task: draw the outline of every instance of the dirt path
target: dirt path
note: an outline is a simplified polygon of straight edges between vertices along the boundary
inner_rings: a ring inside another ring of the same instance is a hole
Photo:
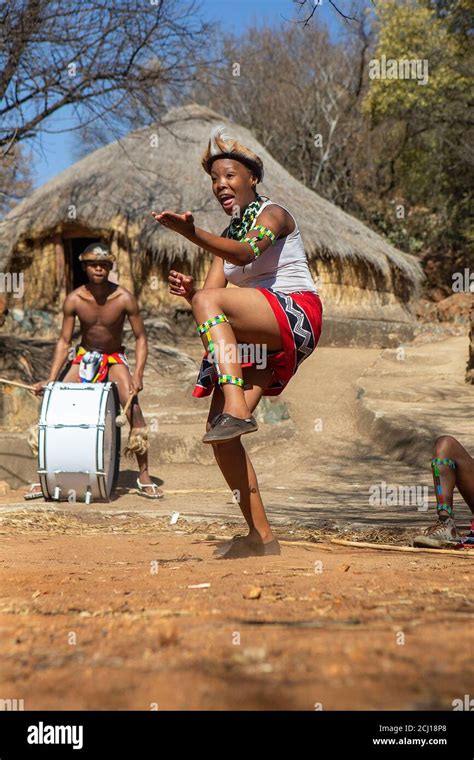
[[[282,556],[268,560],[218,560],[212,553],[225,547],[221,537],[236,534],[243,525],[209,450],[200,443],[208,403],[190,398],[190,379],[182,388],[173,373],[149,368],[143,402],[152,432],[152,471],[163,483],[167,498],[153,503],[133,494],[134,471],[123,460],[119,487],[112,503],[91,505],[24,503],[21,489],[0,498],[0,615],[1,699],[23,699],[25,709],[148,709],[156,703],[160,709],[315,709],[315,704],[327,709],[452,709],[452,701],[474,693],[472,573],[474,554],[453,556],[354,549],[329,543],[332,535],[404,545],[434,516],[428,449],[410,460],[410,439],[397,439],[405,448],[400,459],[390,452],[390,437],[402,415],[426,437],[426,426],[445,405],[450,414],[440,417],[440,432],[449,432],[451,421],[459,419],[464,398],[471,405],[474,390],[460,384],[464,338],[436,346],[436,366],[429,367],[430,349],[413,350],[404,366],[395,365],[390,351],[322,348],[300,370],[283,396],[290,418],[273,424],[267,420],[283,409],[266,403],[259,433],[248,442],[268,511],[280,538],[311,540],[308,546],[284,544]],[[380,482],[430,487],[430,513],[405,504],[370,504],[369,488]],[[360,387],[368,410],[386,425],[381,436],[361,414]],[[456,500],[460,525],[468,525],[469,511]],[[469,427],[463,421],[459,431],[467,445],[474,443]],[[178,523],[171,527],[169,515],[178,512]],[[251,588],[256,599],[245,598]]]
[[[78,519],[68,515],[45,515],[34,520],[14,515],[3,522],[0,535],[1,559],[0,619],[2,672],[0,697],[24,700],[24,709],[151,709],[156,702],[160,709],[291,709],[314,710],[317,703],[324,709],[451,709],[453,700],[473,693],[473,643],[472,558],[353,549],[330,544],[327,534],[308,546],[285,545],[280,558],[244,560],[217,560],[212,553],[227,546],[215,536],[227,526],[179,523],[172,527],[164,520],[101,518]]]
[[[474,387],[460,384],[464,369],[467,341],[467,337],[438,342],[434,347],[408,348],[406,363],[396,362],[393,351],[350,348],[321,348],[304,364],[280,398],[288,408],[289,419],[272,424],[260,419],[260,432],[246,440],[256,469],[267,509],[275,524],[322,524],[345,526],[394,525],[406,526],[425,525],[428,518],[425,511],[412,504],[372,504],[369,498],[371,488],[383,482],[403,487],[430,488],[430,509],[434,504],[429,466],[430,442],[426,447],[426,418],[439,423],[438,431],[462,434],[463,443],[474,447],[474,437],[462,415],[463,404],[474,405]],[[94,504],[93,510],[169,515],[176,511],[188,519],[238,518],[238,512],[208,447],[201,444],[208,401],[191,397],[192,383],[178,384],[173,371],[157,373],[152,364],[147,371],[143,403],[151,433],[151,461],[153,474],[162,482],[167,498],[158,504],[135,496],[135,474],[127,460],[122,460],[119,488],[111,504]],[[372,413],[384,415],[385,429],[373,437],[371,425],[361,424],[361,405],[357,395],[361,386],[367,388],[366,402]],[[399,460],[386,451],[391,434],[404,438],[396,426],[401,419],[406,430],[405,460]],[[0,511],[23,507],[22,489],[0,498]],[[410,462],[411,435],[418,425],[424,448]],[[464,504],[456,497],[457,513],[462,523],[467,525],[470,515]],[[422,397],[431,394],[426,405],[413,403],[413,386]],[[183,348],[198,357],[199,349],[193,342]],[[265,417],[271,416],[274,408],[271,402],[266,402]],[[436,367],[426,365],[430,353],[436,357]],[[75,513],[79,505],[63,505]],[[433,384],[440,399],[438,406],[434,395]]]

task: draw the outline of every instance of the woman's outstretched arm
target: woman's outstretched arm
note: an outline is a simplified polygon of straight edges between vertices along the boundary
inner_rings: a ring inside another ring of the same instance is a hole
[[[225,238],[215,235],[195,226],[193,216],[190,211],[180,215],[170,211],[165,211],[160,213],[152,212],[153,217],[162,225],[182,235],[198,246],[223,259],[235,265],[242,266],[254,260],[256,256],[249,243]],[[285,210],[277,206],[265,209],[259,217],[259,224],[272,231],[276,239],[288,229],[288,217],[291,219]],[[261,254],[273,244],[270,238],[265,236],[260,240],[256,239],[254,244]],[[247,237],[254,239],[258,237],[258,231],[250,230]]]

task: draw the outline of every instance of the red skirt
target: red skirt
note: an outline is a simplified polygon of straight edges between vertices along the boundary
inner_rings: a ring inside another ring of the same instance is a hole
[[[273,380],[265,390],[264,395],[274,396],[280,394],[303,361],[315,350],[320,337],[322,322],[322,304],[318,295],[310,291],[300,291],[288,294],[264,288],[257,288],[267,299],[278,321],[282,345],[281,351],[267,353],[267,366],[273,370]],[[199,397],[208,396],[213,390],[218,378],[214,363],[210,361],[206,352],[203,360],[192,396]],[[253,362],[242,361],[242,367],[252,366]]]

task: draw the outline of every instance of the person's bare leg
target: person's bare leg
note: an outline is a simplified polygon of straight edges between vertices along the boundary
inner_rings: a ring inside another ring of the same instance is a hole
[[[457,487],[470,509],[474,514],[474,460],[457,440],[453,436],[445,435],[437,438],[434,445],[432,466],[437,506],[437,521],[422,533],[414,538],[414,545],[429,548],[443,548],[458,543],[462,540],[458,533],[454,518],[453,501],[454,488]]]
[[[219,467],[231,490],[237,494],[237,498],[240,508],[249,528],[248,539],[255,543],[268,543],[274,539],[266,514],[259,488],[256,474],[250,459],[239,438],[213,445],[214,454]],[[246,402],[251,414],[257,406],[263,394],[264,389],[270,384],[272,373],[269,369],[259,370],[254,368],[244,369],[244,376],[246,384],[252,386],[244,390]],[[221,413],[224,407],[224,396],[220,388],[216,387],[213,397],[208,417],[207,428],[217,414]]]
[[[256,343],[265,345],[268,351],[281,349],[281,337],[277,319],[268,301],[260,291],[250,288],[233,289],[221,288],[210,288],[197,291],[192,301],[192,310],[198,325],[222,313],[230,320],[213,326],[209,332],[216,350],[216,358],[221,374],[242,378],[242,369],[238,360],[237,342],[246,343]],[[238,385],[226,383],[221,386],[224,397],[223,411],[235,417],[246,419],[251,415],[243,388]],[[207,339],[204,334],[202,338],[204,347],[209,348]]]
[[[435,441],[433,453],[434,458],[441,459],[449,459],[453,460],[455,464],[454,470],[448,465],[438,464],[440,481],[441,483],[443,501],[452,507],[453,503],[453,496],[454,488],[457,487],[467,505],[474,514],[474,460],[460,443],[453,436],[447,435],[442,435]]]
[[[124,365],[115,364],[109,367],[108,380],[117,384],[121,406],[124,407],[130,395],[130,374],[128,368]],[[160,489],[152,488],[154,484],[149,472],[148,451],[143,454],[136,454],[136,456],[139,472],[139,480],[144,487],[150,486],[149,491],[156,494],[163,492]],[[146,423],[143,414],[137,399],[135,398],[132,402],[127,412],[127,418],[131,428],[146,428]]]

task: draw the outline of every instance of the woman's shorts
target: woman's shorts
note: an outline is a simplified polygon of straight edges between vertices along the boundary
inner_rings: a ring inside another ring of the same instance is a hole
[[[279,395],[302,363],[315,349],[319,341],[322,324],[322,304],[318,295],[310,291],[300,291],[288,294],[264,288],[258,288],[267,299],[277,319],[280,330],[282,350],[267,353],[266,366],[271,368],[273,373],[272,383],[264,390],[264,395]],[[218,376],[214,364],[207,353],[203,359],[193,393],[195,397],[209,396],[217,382]],[[254,361],[246,361],[244,356],[241,367],[260,366]]]

